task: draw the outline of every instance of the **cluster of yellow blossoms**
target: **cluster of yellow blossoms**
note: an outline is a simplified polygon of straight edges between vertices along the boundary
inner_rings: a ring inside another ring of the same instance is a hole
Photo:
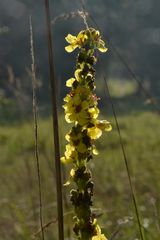
[[[102,134],[102,130],[109,131],[113,128],[107,120],[98,120],[99,110],[97,106],[98,104],[98,99],[94,91],[95,87],[94,78],[95,80],[95,71],[93,67],[97,60],[95,56],[95,50],[97,49],[101,52],[106,52],[107,50],[99,32],[92,28],[80,32],[77,36],[73,36],[70,34],[66,37],[66,41],[71,44],[64,49],[68,52],[73,52],[77,47],[79,50],[74,78],[69,79],[66,83],[67,87],[71,88],[70,92],[64,99],[65,103],[63,107],[65,111],[65,118],[68,123],[73,123],[73,127],[66,136],[66,140],[68,141],[64,155],[61,159],[63,163],[72,163],[73,167],[70,172],[70,178],[69,182],[73,181],[76,185],[76,189],[71,189],[71,201],[74,206],[76,216],[74,218],[75,221],[74,230],[78,240],[106,240],[105,234],[101,234],[101,230],[96,220],[93,216],[91,211],[93,191],[93,183],[91,180],[91,173],[87,167],[87,163],[93,158],[92,155],[98,153],[94,143]]]

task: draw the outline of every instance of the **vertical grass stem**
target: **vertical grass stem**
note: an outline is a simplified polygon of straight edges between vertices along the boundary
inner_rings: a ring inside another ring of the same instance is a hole
[[[32,63],[31,67],[32,77],[33,98],[33,111],[34,125],[34,129],[35,147],[35,156],[37,167],[38,182],[39,196],[39,214],[42,237],[42,240],[44,240],[43,222],[42,215],[42,201],[41,184],[40,168],[39,159],[38,142],[38,131],[37,114],[37,106],[36,89],[36,79],[35,62],[34,51],[33,34],[32,20],[31,15],[29,20],[30,24],[30,46]]]
[[[143,232],[142,231],[140,218],[137,204],[136,197],[134,191],[129,168],[128,161],[125,150],[122,138],[120,129],[119,124],[116,113],[115,109],[109,89],[107,81],[104,75],[103,77],[106,87],[111,104],[112,109],[115,120],[118,133],[121,147],[124,159],[127,172],[129,182],[131,193],[132,198],[134,206],[137,219],[138,224],[139,232],[141,239],[142,240],[144,240]]]
[[[60,156],[59,138],[58,123],[57,103],[56,96],[56,85],[55,76],[54,65],[53,52],[52,39],[51,24],[50,11],[49,0],[44,0],[45,9],[46,17],[46,28],[47,32],[48,50],[49,67],[50,71],[50,83],[51,87],[52,103],[53,123],[53,129],[54,129],[53,133],[54,137],[55,154],[55,158],[56,178],[57,198],[58,218],[58,224],[59,240],[64,240],[63,212],[62,193],[61,173]]]

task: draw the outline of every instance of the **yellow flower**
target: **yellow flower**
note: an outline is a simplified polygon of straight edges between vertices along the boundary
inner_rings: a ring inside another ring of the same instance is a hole
[[[97,45],[97,49],[101,52],[103,53],[107,51],[109,49],[105,47],[105,45],[104,41],[100,39]]]
[[[97,127],[101,129],[101,130],[110,131],[112,130],[112,126],[111,126],[110,122],[109,122],[106,120],[98,120],[96,124]]]
[[[101,234],[101,230],[98,224],[97,223],[96,228],[97,235],[93,236],[92,239],[93,240],[107,240],[107,239],[104,234]]]
[[[98,128],[95,126],[96,127],[92,127],[87,129],[88,135],[90,138],[94,140],[99,138],[102,134],[102,130]]]
[[[101,39],[100,32],[95,30],[94,29],[92,33],[93,37],[93,42],[94,40],[93,44],[95,44],[95,47],[101,52],[106,52],[108,50],[105,46],[105,44],[103,40]]]
[[[73,51],[78,47],[77,40],[76,36],[74,36],[70,34],[68,34],[66,38],[65,38],[68,43],[70,43],[70,45],[65,47],[65,50],[68,52],[72,52]]]
[[[75,94],[77,94],[82,98],[80,99],[85,100],[86,98],[88,102],[88,100],[87,98],[90,96],[91,92],[89,89],[82,85],[78,85],[75,91]]]
[[[108,50],[105,46],[105,44],[101,37],[100,33],[94,29],[88,29],[90,30],[81,31],[77,36],[77,37],[70,34],[67,35],[66,40],[70,45],[66,46],[65,49],[67,52],[71,52],[75,50],[78,46],[79,48],[81,47],[87,43],[89,42],[93,47],[98,49],[101,52],[106,52]]]
[[[88,128],[87,133],[88,131],[88,136],[92,139],[94,140],[99,138],[102,134],[102,130],[106,131],[110,131],[112,130],[112,126],[111,126],[110,122],[109,122],[106,120],[102,120],[92,119],[91,122],[91,124],[95,125],[94,126],[90,128]]]
[[[87,124],[88,122],[88,115],[87,111],[83,110],[82,110],[78,113],[74,113],[67,117],[71,120],[70,121],[74,122],[72,121],[77,121],[81,126]]]
[[[99,109],[97,107],[93,107],[88,110],[90,114],[90,118],[92,118],[96,119],[98,117],[99,113]]]
[[[71,45],[66,46],[65,49],[67,52],[71,52],[75,50],[77,47],[81,47],[84,43],[87,38],[88,38],[86,34],[85,35],[85,31],[81,31],[77,36],[77,37],[70,34],[68,34],[66,38],[65,37],[66,41]]]
[[[66,145],[66,150],[64,154],[66,156],[62,157],[61,156],[61,161],[64,163],[72,163],[73,161],[77,160],[78,155],[76,149],[75,151],[75,147],[73,145],[69,144]]]
[[[95,119],[97,118],[99,113],[99,109],[95,106],[96,107],[89,107],[92,105],[96,104],[92,97],[88,98],[90,99],[87,99],[87,96],[89,94],[89,90],[83,87],[79,87],[75,92],[73,97],[69,96],[66,96],[65,101],[67,102],[63,107],[65,110],[65,118],[68,123],[70,123],[76,121],[81,125],[85,124],[88,122],[89,118]],[[84,99],[83,98],[86,99],[88,100],[82,100]],[[79,94],[76,93],[80,92],[79,93]]]
[[[65,118],[68,123],[70,123],[76,121],[81,125],[86,124],[88,121],[89,114],[88,113],[86,110],[89,106],[89,102],[85,101],[81,101],[81,100],[80,96],[76,94],[76,95],[69,100],[69,102],[68,102],[63,106],[65,110]]]
[[[77,134],[73,132],[69,132],[65,137],[67,141],[75,147],[76,151],[80,153],[84,153],[88,150],[87,146],[83,143],[83,139],[82,141],[83,137],[82,132],[81,132]]]
[[[64,110],[65,108],[65,113],[68,114],[72,114],[75,110],[76,106],[80,105],[81,104],[81,100],[79,96],[77,95],[72,96],[74,97],[68,96],[66,96],[65,100],[67,103],[63,105]]]
[[[100,234],[96,236],[94,236],[93,235],[92,240],[107,240],[107,239],[104,234]]]

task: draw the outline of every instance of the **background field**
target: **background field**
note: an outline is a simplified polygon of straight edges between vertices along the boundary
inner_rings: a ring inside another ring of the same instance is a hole
[[[105,56],[98,55],[97,73],[96,82],[97,86],[96,93],[100,97],[99,106],[101,113],[100,118],[109,120],[113,127],[112,131],[104,134],[97,143],[99,153],[90,164],[95,185],[94,190],[94,201],[93,209],[108,240],[140,240],[138,230],[137,221],[131,195],[126,169],[110,100],[106,91],[103,75],[106,76],[115,108],[128,161],[131,177],[135,192],[145,240],[160,240],[160,116],[153,105],[149,96],[153,96],[153,101],[159,109],[160,103],[160,73],[159,69],[160,55],[160,0],[142,0],[113,1],[107,0],[89,0],[84,2],[90,15],[89,25],[95,27],[96,20],[109,50]],[[45,22],[43,1],[6,0],[0,2],[1,17],[0,30],[0,162],[0,240],[20,240],[41,239],[39,229],[39,210],[38,185],[36,163],[34,155],[34,127],[32,113],[32,100],[31,65],[29,34],[29,15],[32,15],[33,21],[37,83],[38,117],[38,139],[42,188],[43,222],[48,225],[45,229],[45,240],[57,240],[57,211],[53,138],[52,129],[51,108]],[[85,27],[83,21],[77,13],[81,8],[80,1],[62,0],[51,1],[54,47],[54,52],[57,86],[57,95],[59,115],[60,147],[62,156],[66,144],[64,136],[71,126],[65,123],[62,107],[63,98],[67,92],[65,81],[74,75],[75,61],[75,54],[68,54],[64,51],[65,37],[68,33],[76,34]],[[69,188],[63,187],[64,201],[65,240],[72,240],[72,222],[73,212],[69,199]],[[67,178],[69,169],[62,165],[63,183]]]
[[[1,207],[0,216],[1,239],[31,239],[31,235],[38,230],[38,222],[37,218],[38,212],[38,195],[36,165],[34,157],[34,147],[33,126],[31,122],[16,123],[12,126],[8,125],[1,126],[0,131],[0,150],[1,154],[0,165],[0,179],[1,199],[0,203]],[[132,180],[134,185],[146,239],[159,239],[159,200],[160,196],[159,191],[160,186],[159,177],[160,168],[159,155],[160,136],[158,130],[160,126],[159,115],[149,112],[136,112],[131,114],[118,117],[131,172]],[[113,127],[113,131],[109,133],[105,133],[102,138],[97,144],[98,149],[100,153],[89,166],[93,172],[93,177],[95,184],[94,210],[96,214],[100,215],[99,219],[107,235],[111,236],[114,231],[118,231],[116,239],[137,239],[137,230],[136,219],[123,157],[115,124],[113,117],[110,117]],[[39,123],[39,139],[40,159],[44,213],[44,222],[47,223],[56,218],[56,206],[55,185],[53,147],[51,130],[52,126],[51,118],[41,119]],[[62,115],[60,115],[60,138],[62,155],[65,143],[64,136],[67,129],[64,125],[64,120]],[[70,204],[65,210],[65,214],[66,238],[67,236],[67,229],[71,228],[72,218],[72,212]],[[56,239],[56,223],[49,226],[46,230],[47,239]],[[69,190],[67,188],[67,197]]]

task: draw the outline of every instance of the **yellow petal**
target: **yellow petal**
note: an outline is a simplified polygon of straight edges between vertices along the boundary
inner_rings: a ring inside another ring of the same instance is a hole
[[[105,128],[104,130],[107,131],[111,131],[112,129],[112,125],[109,123],[108,123]]]
[[[71,123],[74,121],[70,119],[71,114],[66,114],[65,117],[66,122]]]
[[[96,227],[96,231],[97,235],[93,236],[92,239],[93,240],[107,240],[107,239],[104,234],[101,234],[101,229],[97,223]]]
[[[77,36],[77,39],[79,39],[83,37],[84,33],[84,31],[80,31]]]
[[[97,48],[99,49],[98,50],[103,53],[106,52],[107,52],[108,48],[101,46]]]
[[[65,137],[68,142],[70,141],[70,135],[68,134],[66,134]]]
[[[105,44],[103,40],[100,40],[98,44],[98,47],[97,47],[100,52],[106,52],[108,50],[105,46]]]
[[[68,102],[71,98],[69,94],[67,94],[65,98],[63,100],[66,102]]]
[[[97,118],[99,113],[99,109],[96,107],[92,107],[94,108],[91,108],[88,110],[90,114],[91,117],[93,118]]]
[[[63,162],[64,164],[65,160],[65,157],[61,157],[60,159],[62,163]]]
[[[61,159],[60,159],[63,164],[66,164],[74,162],[73,161],[71,158],[61,157]]]
[[[96,127],[91,127],[93,128],[88,128],[88,136],[92,139],[98,139],[102,134],[102,130]]]
[[[74,151],[75,149],[75,147],[69,144],[66,145],[66,150],[69,151]]]
[[[64,154],[67,159],[69,159],[71,156],[74,150],[74,148],[72,148],[72,146],[68,144],[67,146],[66,144],[66,150]]]
[[[68,43],[71,43],[76,42],[77,39],[76,36],[74,36],[70,34],[68,34],[65,38]]]
[[[80,81],[81,80],[80,73],[82,70],[81,69],[77,69],[74,74],[77,81]]]
[[[96,34],[98,36],[100,36],[100,33],[97,29]]]
[[[86,32],[82,31],[77,35],[77,43],[78,41],[79,45],[82,45],[87,38],[88,40],[88,36],[84,33]]]
[[[96,148],[95,146],[92,151],[92,152],[94,155],[98,155],[99,153],[97,149]]]
[[[104,234],[100,234],[96,236],[94,236],[93,235],[92,240],[107,240],[107,239]]]
[[[73,169],[71,169],[70,174],[71,177],[74,177],[75,174],[75,170]]]
[[[97,223],[96,228],[97,235],[100,235],[101,233],[101,229],[99,225]]]
[[[72,52],[79,46],[76,44],[74,45],[70,45],[65,47],[65,50],[70,53],[71,52]]]
[[[69,179],[67,182],[62,185],[64,186],[68,186],[72,183],[71,182]]]
[[[67,88],[68,87],[72,87],[72,85],[75,80],[75,78],[71,78],[67,80],[66,83]]]
[[[112,127],[110,123],[111,122],[109,122],[106,120],[101,120],[97,122],[96,126],[102,130],[109,131],[113,130],[112,129]]]

